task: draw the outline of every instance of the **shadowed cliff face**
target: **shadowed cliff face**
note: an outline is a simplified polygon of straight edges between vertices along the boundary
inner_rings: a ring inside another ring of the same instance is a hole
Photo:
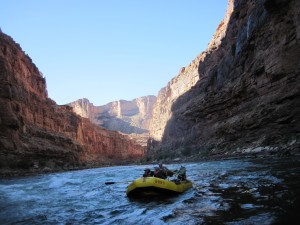
[[[19,45],[14,42],[10,37],[0,32],[0,150],[0,167],[3,169],[20,169],[51,170],[56,169],[69,168],[82,165],[93,166],[106,163],[134,159],[141,157],[144,153],[144,149],[128,138],[116,132],[106,130],[93,124],[87,119],[77,116],[72,110],[71,106],[59,106],[47,96],[46,85],[45,79],[32,62],[30,58],[23,53]]]
[[[229,19],[233,9],[233,2],[229,0],[228,8],[225,17],[218,27],[215,33],[213,38],[209,44],[207,50],[203,52],[195,58],[195,60],[186,67],[184,67],[180,70],[178,75],[171,80],[167,85],[159,91],[155,105],[154,104],[153,115],[150,124],[150,136],[154,141],[158,142],[162,140],[168,121],[171,119],[173,111],[172,110],[172,105],[176,102],[178,98],[186,93],[198,82],[200,77],[198,69],[200,64],[203,64],[204,61],[209,61],[209,54],[218,48],[222,40],[225,35]],[[210,63],[213,64],[213,62]]]
[[[158,128],[163,132],[161,136],[152,135],[149,147],[150,152],[166,153],[177,156],[183,153],[190,154],[210,155],[217,154],[237,154],[264,151],[262,150],[277,151],[287,149],[294,151],[299,151],[300,103],[299,95],[300,49],[300,17],[299,12],[300,2],[296,0],[283,0],[279,1],[263,0],[253,0],[249,1],[239,0],[229,2],[227,12],[207,50],[201,54],[203,56],[197,66],[199,81],[186,92],[174,99],[168,107],[168,119],[166,124]],[[162,99],[158,98],[157,102],[166,101],[166,96]],[[167,106],[155,106],[161,109]]]

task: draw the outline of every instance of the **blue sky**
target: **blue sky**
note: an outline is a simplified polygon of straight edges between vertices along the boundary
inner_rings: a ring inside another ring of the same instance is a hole
[[[0,26],[3,32],[11,36],[32,59],[36,65],[46,78],[48,94],[58,104],[65,104],[81,98],[87,98],[95,105],[103,105],[109,102],[122,99],[128,100],[147,95],[155,95],[174,77],[178,74],[181,67],[186,66],[199,54],[205,50],[218,25],[224,17],[227,5],[227,0],[129,0],[41,0],[0,0]]]

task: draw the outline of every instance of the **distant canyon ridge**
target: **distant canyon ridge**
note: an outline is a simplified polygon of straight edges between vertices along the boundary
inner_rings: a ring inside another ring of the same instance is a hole
[[[44,78],[32,61],[10,37],[0,31],[0,161],[1,173],[12,176],[20,171],[52,171],[66,169],[73,169],[133,162],[142,158],[147,160],[198,159],[213,157],[242,156],[252,154],[291,155],[300,153],[299,129],[300,125],[300,84],[299,80],[300,68],[300,0],[229,0],[227,10],[206,50],[201,53],[188,65],[180,69],[178,74],[155,96],[140,97],[130,101],[121,100],[109,103],[103,106],[95,106],[86,99],[81,99],[61,107],[48,97]]]
[[[145,96],[130,101],[124,100],[114,101],[102,106],[94,106],[89,100],[84,98],[80,99],[68,104],[72,107],[74,112],[78,115],[82,117],[87,118],[95,124],[110,130],[118,131],[124,134],[126,134],[133,139],[137,141],[140,145],[145,146],[147,145],[147,141],[149,137],[149,131],[150,121],[152,117],[153,107],[156,100],[156,96]]]

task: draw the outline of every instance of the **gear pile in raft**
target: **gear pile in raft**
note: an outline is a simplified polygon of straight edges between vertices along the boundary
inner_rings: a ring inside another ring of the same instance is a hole
[[[156,195],[174,195],[182,193],[192,187],[192,182],[186,178],[186,167],[181,166],[179,170],[172,171],[167,168],[160,163],[159,166],[154,168],[154,171],[152,171],[148,168],[145,169],[142,177],[135,180],[127,187],[126,193],[128,197],[137,197],[143,195],[143,196]],[[171,180],[166,179],[171,176],[175,175],[175,178]]]

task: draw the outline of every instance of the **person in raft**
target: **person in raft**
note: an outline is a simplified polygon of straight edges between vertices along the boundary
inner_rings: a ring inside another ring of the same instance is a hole
[[[177,177],[178,180],[181,181],[186,180],[186,168],[183,166],[181,166],[179,170],[176,171]]]
[[[163,170],[162,170],[158,167],[154,167],[154,177],[161,178],[162,179],[166,179],[167,177]]]
[[[154,176],[162,179],[166,179],[168,176],[172,176],[174,173],[175,172],[171,171],[161,163],[159,163],[159,167],[155,167]]]
[[[147,167],[144,171],[143,177],[150,177],[154,176],[154,172],[152,171],[148,168]]]

